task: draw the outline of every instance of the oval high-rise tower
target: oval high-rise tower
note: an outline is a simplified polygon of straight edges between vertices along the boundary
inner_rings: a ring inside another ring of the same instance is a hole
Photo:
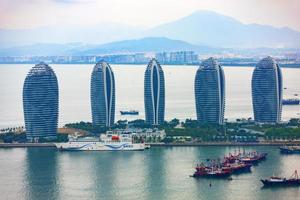
[[[41,63],[36,65],[30,70],[25,79],[23,87],[23,103],[24,115],[26,131],[26,136],[28,140],[38,139],[42,138],[47,139],[54,139],[57,135],[58,113],[59,96],[58,89],[58,82],[55,74],[51,67],[44,63]]]
[[[109,127],[114,124],[115,112],[115,85],[114,74],[110,66],[107,62],[101,61],[95,65],[91,77],[91,88],[90,93],[91,99],[92,121],[94,125],[105,126]]]
[[[254,121],[261,123],[276,123],[280,122],[281,118],[282,104],[282,75],[280,67],[276,63],[274,59],[270,57],[266,57],[259,62],[255,68],[252,77],[252,99],[254,115]]]
[[[149,124],[154,125],[158,125],[163,123],[164,121],[165,109],[165,89],[164,74],[162,69],[160,65],[156,59],[151,59],[146,69],[144,79],[144,98],[145,110],[146,122]]]
[[[223,70],[214,58],[209,58],[201,63],[200,67],[197,71],[195,79],[195,87],[194,85],[195,93],[195,98],[197,118],[198,122],[203,123],[208,123],[223,124],[224,120],[225,100],[225,81],[224,74]]]

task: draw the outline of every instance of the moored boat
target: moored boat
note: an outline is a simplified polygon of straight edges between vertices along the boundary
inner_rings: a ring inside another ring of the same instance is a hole
[[[263,153],[259,154],[256,152],[251,152],[253,153],[249,153],[249,154],[244,156],[240,159],[242,162],[249,163],[258,163],[258,162],[263,160],[266,159],[267,153]]]
[[[232,171],[234,173],[247,172],[251,172],[251,170],[252,164],[241,162],[237,162],[235,163],[231,163],[225,164],[225,162],[222,166],[223,169],[228,169]]]
[[[261,181],[264,185],[265,187],[276,186],[300,186],[300,180],[297,173],[297,170],[295,170],[295,171],[289,179],[275,176],[273,176],[268,179],[262,179]]]
[[[86,137],[80,138],[72,136],[69,136],[69,142],[61,143],[55,143],[55,147],[56,146],[58,150],[73,151],[131,151],[135,150],[136,151],[145,149],[145,144],[143,143],[133,143],[133,139],[131,134],[121,134],[117,135],[109,134],[101,134],[99,138],[93,137]]]
[[[283,147],[279,147],[281,153],[284,154],[300,154],[300,146],[281,146]]]
[[[207,167],[203,165],[201,165],[196,167],[196,171],[194,172],[193,177],[199,177],[216,178],[225,178],[231,175],[232,173],[233,172],[229,169],[225,169],[218,167]]]

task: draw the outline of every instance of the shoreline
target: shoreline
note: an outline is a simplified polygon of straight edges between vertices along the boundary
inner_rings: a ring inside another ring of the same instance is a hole
[[[192,143],[167,143],[169,144],[161,143],[146,143],[154,147],[187,147],[208,146],[274,146],[295,145],[299,145],[300,147],[300,141],[297,141],[293,142],[252,142],[247,143],[229,142],[212,142]],[[18,148],[39,147],[44,147],[48,148],[51,147],[55,147],[54,143],[0,143],[0,148]]]
[[[295,145],[299,146],[300,145],[300,141],[296,141],[298,142],[250,142],[246,143],[232,142],[211,142],[193,143],[173,143],[169,144],[161,143],[148,143],[152,146],[163,147],[174,147],[172,146],[179,147],[184,147],[203,146],[278,146],[291,145]]]
[[[54,143],[0,143],[0,148],[20,148],[35,147],[55,147]]]

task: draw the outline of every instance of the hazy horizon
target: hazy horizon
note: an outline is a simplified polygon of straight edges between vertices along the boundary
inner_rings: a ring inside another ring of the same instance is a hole
[[[300,13],[298,9],[300,6],[300,1],[294,0],[265,0],[261,1],[257,0],[247,0],[243,1],[237,0],[227,0],[226,4],[221,0],[204,0],[200,1],[194,0],[179,0],[175,2],[171,0],[126,0],[128,1],[116,0],[111,1],[103,0],[30,0],[25,1],[19,0],[0,0],[0,7],[1,16],[0,21],[0,29],[30,29],[39,27],[77,25],[95,25],[99,23],[118,23],[133,26],[145,27],[149,28],[184,17],[198,10],[207,10],[216,12],[233,18],[245,24],[251,24],[253,23],[278,27],[288,27],[295,30],[300,31]],[[155,16],[150,10],[154,10]],[[255,11],[255,16],[252,12]]]

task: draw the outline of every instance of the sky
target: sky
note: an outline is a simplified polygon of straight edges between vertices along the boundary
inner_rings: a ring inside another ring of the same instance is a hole
[[[78,25],[91,25],[106,22],[112,22],[148,28],[164,23],[172,21],[188,15],[198,10],[209,10],[232,17],[244,23],[268,24],[277,27],[288,27],[300,32],[300,0],[0,0],[0,29],[30,29],[40,27],[55,26]]]

